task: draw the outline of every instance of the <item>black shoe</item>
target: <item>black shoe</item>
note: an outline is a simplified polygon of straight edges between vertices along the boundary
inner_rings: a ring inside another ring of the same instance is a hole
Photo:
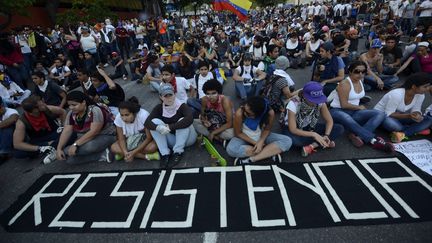
[[[172,168],[178,164],[179,164],[180,160],[181,162],[182,157],[182,153],[174,153],[173,156],[172,160],[170,161],[169,168]]]
[[[162,157],[161,155],[160,164],[161,169],[165,169],[169,167],[168,166],[170,161],[169,155],[163,155]]]
[[[372,99],[371,97],[366,95],[367,96],[365,96],[360,99],[360,103],[362,104],[366,104],[370,102]]]

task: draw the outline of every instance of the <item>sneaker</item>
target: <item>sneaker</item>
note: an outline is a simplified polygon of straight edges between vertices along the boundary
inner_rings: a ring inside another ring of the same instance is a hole
[[[404,132],[392,132],[390,136],[392,142],[395,143],[399,143],[408,138],[406,137]]]
[[[369,103],[372,99],[372,97],[366,95],[360,99],[360,103],[363,104]]]
[[[112,163],[115,159],[115,155],[111,152],[109,148],[106,148],[105,151],[104,155],[106,159],[105,161],[108,163]]]
[[[224,139],[222,142],[222,145],[224,149],[226,149],[228,142],[228,141]]]
[[[282,161],[281,155],[279,154],[272,156],[272,160],[277,163],[281,163]]]
[[[44,157],[42,161],[44,164],[48,164],[56,160],[56,151],[52,146],[51,148],[53,149],[46,150],[44,154]]]
[[[303,146],[302,149],[301,154],[303,157],[307,157],[309,155],[317,151],[315,149],[312,145],[305,145],[307,146]]]
[[[181,162],[182,156],[184,154],[180,153],[174,153],[171,162],[170,162],[168,167],[171,168],[175,167],[178,163],[179,165],[180,160]]]
[[[127,80],[127,76],[125,75],[123,75],[123,80]]]
[[[44,155],[49,152],[53,150],[55,151],[55,148],[51,146],[40,146],[39,151],[40,153]]]
[[[351,142],[354,146],[358,148],[363,146],[364,144],[364,142],[359,137],[352,133],[349,133],[348,137]]]
[[[379,137],[378,136],[372,144],[371,144],[373,148],[378,150],[382,150],[389,153],[394,152],[395,149],[393,144],[389,142],[386,142],[383,138]]]
[[[108,67],[109,65],[110,64],[106,63],[102,66],[104,67]]]
[[[169,167],[168,166],[170,159],[170,155],[163,155],[162,157],[161,155],[160,164],[161,169],[165,169]]]
[[[146,159],[149,160],[160,160],[160,156],[158,151],[156,151],[156,152],[148,154],[145,155]]]
[[[235,158],[234,162],[234,166],[238,166],[247,164],[251,163],[250,159],[248,158]]]
[[[423,130],[415,134],[418,135],[422,135],[426,136],[431,134],[431,130],[429,128],[424,130]]]

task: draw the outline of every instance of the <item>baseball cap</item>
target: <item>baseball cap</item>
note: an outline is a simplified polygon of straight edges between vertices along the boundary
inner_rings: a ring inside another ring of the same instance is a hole
[[[382,46],[381,40],[379,39],[374,39],[372,42],[371,46],[369,47],[374,48],[381,48]]]
[[[323,87],[320,83],[313,81],[309,81],[311,82],[306,83],[303,89],[303,95],[306,100],[315,104],[321,104],[325,102],[326,102],[327,98],[324,94],[323,91]]]
[[[275,61],[275,65],[276,69],[286,70],[290,65],[289,63],[289,59],[285,56],[279,56]]]
[[[162,84],[159,88],[159,92],[160,96],[166,96],[164,95],[170,94],[174,95],[174,90],[171,84]]]

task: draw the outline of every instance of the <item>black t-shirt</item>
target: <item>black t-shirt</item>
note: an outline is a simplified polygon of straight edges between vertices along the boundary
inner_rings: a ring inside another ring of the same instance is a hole
[[[384,47],[381,51],[384,57],[383,63],[386,64],[390,64],[395,63],[396,59],[398,59],[402,58],[403,54],[401,49],[398,47],[394,47],[393,49],[389,50],[388,49]]]
[[[48,84],[46,89],[44,93],[41,91],[38,86],[36,86],[34,94],[42,98],[43,101],[48,105],[58,106],[61,104],[62,98],[60,95],[61,93],[65,93],[65,91],[61,89],[61,87],[55,83],[48,80]]]
[[[188,43],[186,43],[184,48],[185,48],[186,53],[193,57],[197,57],[198,55],[199,46],[197,45],[194,42],[190,44]]]
[[[112,106],[116,107],[118,106],[120,102],[124,101],[125,97],[125,95],[124,91],[120,85],[116,83],[116,88],[114,89],[109,89],[109,87],[108,86],[102,90],[98,91],[96,89],[93,85],[90,88],[88,92],[89,96],[93,97],[97,95],[99,96],[101,102],[108,106]]]

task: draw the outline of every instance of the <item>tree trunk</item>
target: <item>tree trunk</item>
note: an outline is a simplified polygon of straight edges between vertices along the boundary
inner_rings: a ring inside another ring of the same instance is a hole
[[[61,0],[52,0],[47,2],[45,7],[48,13],[48,16],[50,20],[53,25],[56,23],[56,15],[57,11],[60,1]]]

